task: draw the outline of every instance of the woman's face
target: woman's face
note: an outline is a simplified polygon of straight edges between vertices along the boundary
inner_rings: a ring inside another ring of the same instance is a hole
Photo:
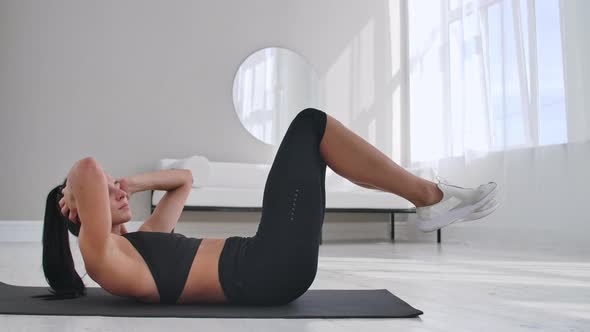
[[[128,205],[128,200],[127,193],[120,189],[119,183],[115,184],[113,179],[110,175],[105,172],[105,175],[107,180],[112,221],[113,226],[127,222],[131,220],[132,216],[131,211]]]

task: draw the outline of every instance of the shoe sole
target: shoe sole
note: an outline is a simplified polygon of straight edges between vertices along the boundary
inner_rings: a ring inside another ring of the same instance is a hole
[[[473,215],[478,215],[478,214],[488,210],[490,208],[495,204],[498,202],[494,199],[497,193],[497,191],[496,191],[492,193],[491,199],[488,200],[488,202],[478,209],[473,212],[471,213],[473,214],[466,216],[468,217],[464,217],[462,221],[464,221],[471,220],[467,218],[469,218]]]
[[[475,220],[480,219],[490,214],[497,209],[500,205],[500,203],[494,200],[489,201],[494,203],[490,206],[490,207],[480,211],[476,211],[467,217],[455,221],[455,223],[460,222],[472,221]]]
[[[478,202],[474,204],[470,205],[454,210],[452,210],[445,214],[437,218],[424,221],[420,222],[418,226],[419,229],[424,232],[431,232],[439,229],[467,216],[483,206],[487,203],[494,197],[497,192],[499,187],[497,183],[493,182],[489,183],[495,183],[496,185],[493,190]]]

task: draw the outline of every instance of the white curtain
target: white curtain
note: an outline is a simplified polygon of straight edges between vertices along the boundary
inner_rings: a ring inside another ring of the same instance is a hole
[[[581,165],[588,165],[590,151],[590,109],[582,94],[586,91],[588,61],[585,30],[584,16],[575,12],[589,6],[582,1],[536,0],[456,0],[435,1],[408,0],[408,17],[410,101],[409,111],[410,123],[410,167],[430,167],[443,178],[464,186],[473,186],[489,181],[496,181],[504,188],[498,200],[517,202],[525,194],[530,208],[536,211],[536,218],[558,217],[557,213],[542,208],[554,208],[556,204],[572,204],[558,195],[568,195],[567,185],[578,195],[590,196],[590,179]],[[514,204],[512,213],[521,207]]]
[[[468,163],[493,151],[503,151],[511,149],[590,140],[589,114],[587,108],[567,107],[564,74],[562,31],[559,0],[451,0],[437,2],[429,1],[409,1],[410,86],[411,158],[412,163],[433,161],[448,157],[463,156]]]

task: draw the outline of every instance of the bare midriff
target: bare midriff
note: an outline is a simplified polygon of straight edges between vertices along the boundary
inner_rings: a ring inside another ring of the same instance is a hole
[[[177,301],[177,303],[225,303],[228,301],[221,286],[218,275],[218,265],[221,252],[225,243],[225,239],[203,239],[198,249],[189,272],[183,291]],[[144,275],[152,281],[146,283],[148,288],[146,291],[147,295],[136,298],[143,302],[156,303],[160,303],[158,290],[150,275],[144,273]],[[147,273],[150,273],[148,269]]]
[[[218,267],[220,255],[225,243],[225,239],[203,239],[199,247],[188,276],[185,286],[177,303],[224,303],[228,301],[224,293],[219,280]]]

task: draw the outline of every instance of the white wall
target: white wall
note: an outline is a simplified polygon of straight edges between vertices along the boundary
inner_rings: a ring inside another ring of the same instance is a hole
[[[107,171],[115,177],[152,170],[159,158],[178,158],[200,153],[213,161],[272,162],[276,149],[254,139],[241,125],[233,109],[232,88],[234,75],[242,60],[254,51],[269,46],[284,46],[308,58],[326,84],[326,110],[399,162],[400,110],[403,76],[400,58],[399,0],[351,0],[151,1],[1,0],[0,8],[0,153],[2,157],[0,177],[0,220],[39,220],[43,218],[45,199],[49,190],[63,180],[74,161],[87,156],[94,156]],[[135,221],[144,218],[150,213],[148,193],[142,193],[130,202]]]
[[[41,220],[46,193],[62,179],[73,162],[88,155],[95,156],[112,175],[119,176],[153,169],[158,158],[203,154],[216,161],[271,162],[277,149],[256,140],[241,126],[233,109],[231,94],[234,74],[242,60],[255,50],[269,46],[284,46],[300,53],[314,65],[326,85],[326,111],[335,116],[396,161],[400,160],[399,138],[403,133],[400,105],[403,97],[404,67],[400,57],[404,43],[400,37],[399,1],[303,0],[214,1],[208,2],[104,1],[98,2],[1,0],[0,5],[0,148],[2,165],[0,176],[0,220]],[[465,240],[513,243],[535,237],[584,243],[590,221],[583,211],[588,202],[588,176],[590,148],[587,144],[546,147],[536,152],[515,150],[501,157],[493,155],[479,166],[469,170],[458,169],[452,160],[442,162],[441,171],[453,174],[449,179],[468,185],[495,178],[495,171],[505,172],[502,208],[479,224],[452,225],[443,232],[444,241]],[[590,79],[590,39],[582,38],[588,30],[589,2],[582,0],[564,0],[566,67],[569,107],[588,107],[585,91]],[[360,231],[387,237],[385,215],[327,214],[324,229],[327,240],[344,231],[357,235]],[[207,220],[213,220],[214,236],[228,235],[219,221],[250,222],[246,233],[251,234],[256,224],[256,213],[206,213]],[[135,221],[145,218],[149,212],[149,198],[145,192],[131,201]],[[398,230],[399,239],[434,240],[434,233],[422,234],[412,229]],[[521,167],[521,161],[539,161],[534,173]],[[544,177],[543,186],[531,188],[532,184]],[[182,220],[200,217],[187,213]],[[527,196],[532,189],[543,195]],[[337,227],[331,224],[335,219],[343,222]],[[360,220],[368,222],[354,225],[350,221]]]

